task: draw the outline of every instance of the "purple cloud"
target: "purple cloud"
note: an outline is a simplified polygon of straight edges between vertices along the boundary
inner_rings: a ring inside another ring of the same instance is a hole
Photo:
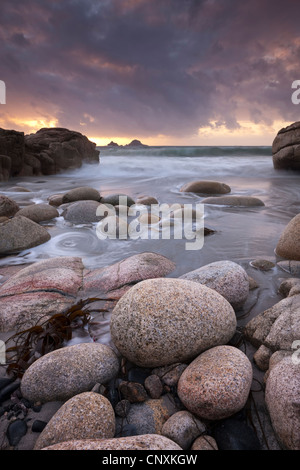
[[[299,77],[300,38],[298,21],[300,5],[297,1],[274,2],[267,0],[244,2],[236,0],[115,0],[18,1],[3,0],[1,4],[0,45],[1,78],[7,85],[7,106],[1,109],[7,120],[21,114],[36,114],[55,117],[59,125],[79,130],[90,135],[123,135],[150,136],[160,134],[179,136],[190,135],[213,122],[231,129],[237,128],[241,119],[248,119],[257,124],[271,125],[274,120],[294,121],[298,119],[299,110],[291,101],[291,83]]]

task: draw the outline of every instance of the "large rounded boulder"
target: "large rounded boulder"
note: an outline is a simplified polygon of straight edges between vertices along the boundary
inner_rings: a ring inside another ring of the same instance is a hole
[[[99,343],[79,343],[52,351],[32,363],[30,367],[26,370],[21,382],[22,395],[32,402],[38,401],[43,402],[52,401],[65,400],[77,394],[91,390],[93,386],[97,383],[105,384],[117,376],[119,368],[119,362],[117,357],[113,350],[107,345]]]
[[[245,302],[249,294],[249,278],[245,270],[241,266],[234,262],[227,260],[211,263],[189,272],[181,276],[181,279],[186,279],[201,283],[215,290],[220,294],[236,309],[240,308]]]
[[[168,278],[158,278],[143,281],[132,287],[119,301],[112,312],[110,328],[112,340],[122,355],[132,362],[143,367],[156,367],[185,361],[194,358],[203,351],[213,346],[227,343],[235,333],[236,327],[236,318],[234,310],[227,300],[215,291],[203,285],[189,280]]]
[[[185,369],[178,382],[178,395],[184,405],[190,412],[203,419],[214,420],[224,419],[240,411],[245,405],[249,394],[253,376],[252,366],[247,356],[236,347],[225,345],[212,348],[202,353]]]

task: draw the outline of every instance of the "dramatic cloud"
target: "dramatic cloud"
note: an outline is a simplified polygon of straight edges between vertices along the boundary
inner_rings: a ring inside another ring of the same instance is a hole
[[[246,123],[251,127],[265,129],[277,122],[292,122],[299,119],[299,108],[291,102],[291,83],[299,78],[300,41],[299,24],[300,3],[295,0],[277,1],[265,0],[246,2],[238,0],[27,0],[2,0],[0,26],[0,79],[5,81],[7,89],[7,104],[0,107],[0,126],[28,131],[45,126],[54,125],[76,129],[90,136],[123,136],[142,137],[169,136],[169,139],[197,135],[199,130],[234,132]]]

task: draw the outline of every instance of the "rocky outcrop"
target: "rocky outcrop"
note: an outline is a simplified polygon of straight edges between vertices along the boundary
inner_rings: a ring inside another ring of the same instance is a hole
[[[4,155],[0,155],[0,182],[3,181],[7,181],[9,178],[11,170],[11,161],[10,157]]]
[[[273,165],[275,169],[285,169],[300,170],[300,121],[298,121],[280,130],[274,140],[272,146],[273,161]]]
[[[99,152],[96,148],[96,144],[89,141],[87,137],[78,132],[62,128],[43,128],[34,134],[26,135],[22,132],[11,130],[0,129],[0,181],[7,181],[9,177],[22,176],[45,175],[55,174],[67,169],[80,168],[83,162],[94,163],[99,163]]]

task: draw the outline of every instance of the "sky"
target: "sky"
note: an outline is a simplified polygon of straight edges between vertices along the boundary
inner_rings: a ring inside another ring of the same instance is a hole
[[[99,145],[107,145],[110,141],[125,144],[136,138],[149,145],[271,145],[279,129],[299,120],[300,105],[292,103],[292,83],[300,78],[300,4],[298,0],[82,0],[0,0],[0,79],[6,84],[6,104],[0,104],[0,128],[32,133],[44,127],[62,127],[78,131]]]

